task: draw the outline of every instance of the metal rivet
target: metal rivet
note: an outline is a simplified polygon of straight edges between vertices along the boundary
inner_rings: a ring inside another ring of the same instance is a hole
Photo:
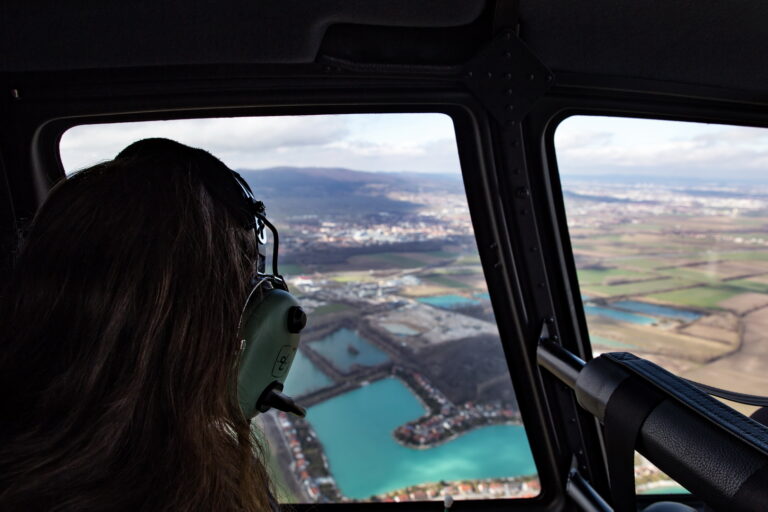
[[[505,52],[504,56],[508,59],[511,59],[512,57],[512,53],[510,52]]]
[[[12,98],[17,99],[19,99],[20,95],[18,89],[13,89],[12,88],[11,93]]]
[[[501,268],[502,265],[501,262],[497,262],[492,266],[496,269]]]
[[[525,187],[521,187],[516,190],[516,195],[519,197],[523,198],[528,197],[530,193],[528,189]]]
[[[506,89],[506,91],[505,91],[507,95],[512,95],[514,91],[512,90],[514,89]]]
[[[515,108],[513,104],[507,104],[506,107],[507,110],[511,111],[515,109]]]
[[[545,283],[543,282],[539,282],[538,285],[540,288],[544,288],[545,287]]]
[[[511,80],[512,78],[512,74],[510,73],[506,73],[504,76],[505,79],[507,80]]]
[[[554,323],[554,318],[552,317],[548,317],[547,319],[547,323]]]
[[[493,77],[493,73],[491,72],[487,72],[487,76],[488,78],[492,78]]]
[[[473,73],[472,71],[468,71],[466,74],[466,77],[469,78],[473,77]]]
[[[490,249],[493,250],[497,248],[498,246],[498,244],[494,242],[492,242],[489,246]]]
[[[534,246],[532,247],[531,248],[531,252],[538,252],[538,247]]]
[[[530,74],[529,76],[529,80],[533,80],[535,79],[535,75],[534,74]]]

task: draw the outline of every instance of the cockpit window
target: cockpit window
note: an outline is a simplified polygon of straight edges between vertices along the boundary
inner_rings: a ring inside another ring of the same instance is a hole
[[[166,137],[211,151],[248,181],[281,233],[280,269],[310,317],[284,391],[309,409],[305,420],[272,411],[253,420],[267,442],[270,468],[283,502],[425,501],[443,499],[447,494],[456,499],[525,498],[539,495],[537,474],[509,375],[478,254],[461,175],[452,120],[443,114],[370,114],[201,119],[75,126],[64,134],[59,151],[67,173],[112,157],[129,142],[148,137]]]
[[[558,126],[554,139],[569,231],[593,353],[628,351],[652,361],[685,378],[721,388],[751,394],[768,395],[766,323],[768,319],[768,149],[768,130],[698,123],[574,115]],[[640,458],[636,471],[639,492],[675,491],[681,489]],[[728,403],[748,416],[755,407]]]

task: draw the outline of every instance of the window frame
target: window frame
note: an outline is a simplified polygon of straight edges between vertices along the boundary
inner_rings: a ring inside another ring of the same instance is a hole
[[[658,87],[655,92],[638,92],[624,87],[636,83],[632,81],[620,81],[617,87],[594,88],[592,83],[577,81],[569,88],[565,87],[541,101],[526,122],[532,144],[528,146],[532,166],[541,168],[542,173],[530,191],[540,205],[536,212],[545,227],[542,231],[542,250],[550,254],[546,263],[557,316],[556,321],[563,345],[588,362],[593,357],[569,234],[562,186],[560,181],[554,137],[557,129],[562,122],[571,116],[595,116],[707,123],[768,129],[768,109],[755,109],[755,105],[743,98],[736,100],[722,100],[713,95],[711,90],[703,90],[700,97],[687,96],[690,90],[667,84],[644,84]],[[676,501],[700,507],[704,504],[692,494],[659,494],[655,495],[638,495],[638,504],[643,507],[660,500]],[[605,446],[601,427],[596,419],[592,418],[599,440],[600,450],[605,461]],[[606,481],[591,482],[603,496],[610,496]]]
[[[535,366],[528,355],[523,353],[518,318],[521,305],[520,294],[513,271],[499,279],[498,274],[508,268],[514,271],[513,254],[500,248],[507,246],[502,213],[499,208],[498,188],[491,184],[497,180],[490,134],[493,130],[492,122],[483,109],[470,95],[463,93],[443,94],[443,101],[435,102],[435,94],[421,93],[406,95],[365,95],[361,98],[335,94],[323,94],[308,103],[306,93],[287,102],[285,97],[259,97],[257,101],[250,92],[248,103],[230,97],[222,104],[205,94],[173,110],[167,110],[166,98],[158,98],[158,107],[148,108],[146,97],[115,105],[85,97],[69,103],[62,109],[45,112],[34,134],[31,158],[34,175],[33,184],[39,202],[53,183],[64,175],[58,149],[61,135],[75,125],[148,120],[231,116],[387,113],[440,113],[448,115],[454,124],[462,176],[477,244],[506,359],[540,481],[541,491],[537,497],[528,499],[494,499],[461,501],[465,506],[485,510],[553,510],[562,502],[564,485],[557,470],[559,465],[554,452],[556,435],[545,420],[545,399],[539,389]],[[394,504],[365,503],[369,509],[396,510],[418,510],[424,507],[422,502]],[[294,510],[326,510],[355,505],[336,504],[294,504]],[[500,269],[497,264],[500,257],[506,262]]]

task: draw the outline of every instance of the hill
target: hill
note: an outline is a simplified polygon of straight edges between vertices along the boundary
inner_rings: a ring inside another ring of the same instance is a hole
[[[461,190],[462,185],[460,180],[451,176],[416,173],[381,173],[358,171],[342,168],[302,167],[274,167],[259,170],[243,169],[237,170],[251,186],[257,198],[265,202],[269,216],[279,221],[301,216],[320,215],[325,220],[341,217],[378,215],[382,213],[399,215],[413,212],[420,204],[412,202],[396,200],[387,196],[393,193],[440,194],[448,191],[455,193]]]

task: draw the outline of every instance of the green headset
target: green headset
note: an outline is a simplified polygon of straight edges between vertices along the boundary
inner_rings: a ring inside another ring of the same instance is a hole
[[[296,354],[300,338],[299,334],[306,324],[307,317],[296,299],[289,293],[287,285],[278,270],[279,235],[276,228],[266,219],[264,203],[255,199],[249,185],[236,171],[230,171],[242,194],[243,205],[237,209],[246,213],[249,218],[246,228],[255,230],[259,259],[252,289],[241,314],[238,333],[241,345],[237,385],[238,399],[243,413],[249,419],[272,408],[302,416],[306,413],[304,408],[296,404],[294,400],[282,393],[284,383]],[[261,251],[267,240],[267,228],[272,235],[272,273],[265,272],[265,259]]]

